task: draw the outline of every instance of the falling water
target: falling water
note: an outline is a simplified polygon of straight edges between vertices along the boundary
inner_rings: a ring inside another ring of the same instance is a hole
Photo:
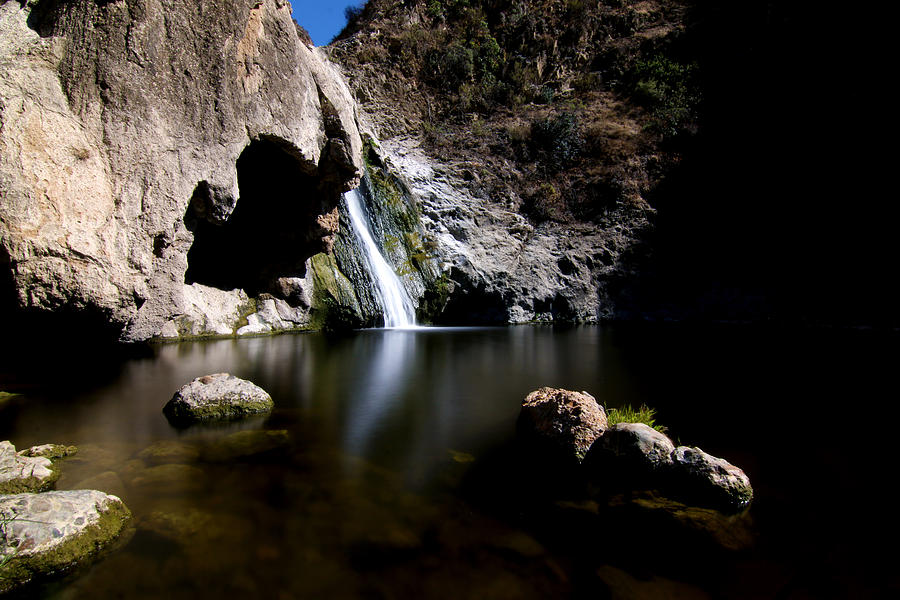
[[[366,261],[376,282],[376,292],[384,308],[385,328],[406,328],[415,326],[415,315],[412,302],[402,285],[397,275],[382,255],[372,236],[366,219],[363,212],[359,190],[353,190],[344,194],[352,226],[364,250]]]

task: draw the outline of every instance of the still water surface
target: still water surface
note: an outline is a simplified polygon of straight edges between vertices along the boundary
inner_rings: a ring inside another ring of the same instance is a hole
[[[776,598],[883,597],[900,592],[892,554],[879,551],[878,541],[896,539],[898,519],[887,485],[896,473],[891,430],[896,422],[897,335],[881,333],[650,325],[563,328],[531,327],[362,331],[340,338],[310,334],[164,345],[137,357],[112,356],[88,348],[8,354],[0,368],[0,388],[24,393],[0,406],[0,439],[11,439],[18,448],[49,442],[79,445],[79,455],[66,461],[57,489],[96,487],[121,495],[135,516],[133,534],[94,566],[27,593],[42,598],[200,598],[238,595],[251,598]],[[748,514],[728,518],[666,510],[641,498],[615,498],[612,507],[593,503],[530,463],[515,443],[515,420],[523,396],[542,385],[588,391],[609,406],[651,404],[675,441],[701,447],[746,469],[757,495]],[[277,409],[269,416],[223,426],[174,429],[163,416],[162,407],[179,387],[197,376],[225,371],[253,381],[271,393]]]

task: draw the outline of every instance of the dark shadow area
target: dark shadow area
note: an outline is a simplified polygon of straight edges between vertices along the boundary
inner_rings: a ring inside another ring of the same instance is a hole
[[[185,277],[186,284],[198,283],[226,290],[241,288],[251,295],[274,291],[274,281],[281,277],[304,277],[305,261],[311,256],[324,250],[323,238],[326,234],[316,219],[336,204],[336,194],[324,189],[318,177],[311,175],[309,167],[274,141],[261,140],[252,142],[243,152],[237,162],[240,197],[231,213],[217,223],[212,217],[205,217],[215,211],[197,209],[197,198],[210,190],[205,181],[201,182],[184,218],[185,224],[194,234],[194,242],[188,254],[188,267]]]
[[[878,95],[872,92],[880,55],[869,18],[848,11],[831,12],[809,2],[700,3],[692,7],[692,25],[682,41],[681,52],[699,63],[703,96],[701,133],[685,153],[685,159],[649,199],[658,210],[656,237],[649,241],[654,257],[634,266],[640,277],[631,283],[621,305],[630,305],[635,315],[652,314],[706,318],[798,321],[822,324],[897,327],[897,293],[891,290],[897,246],[891,227],[897,212],[887,201],[878,173],[887,172],[874,145],[879,130]]]
[[[110,314],[96,307],[64,305],[39,309],[20,306],[14,277],[15,265],[6,249],[0,245],[0,316],[4,323],[3,341],[0,345],[0,362],[3,366],[0,376],[0,391],[15,391],[4,373],[29,371],[42,373],[41,378],[46,379],[48,368],[55,374],[46,381],[68,386],[76,385],[65,376],[76,375],[83,369],[97,370],[96,365],[105,365],[122,360],[123,356],[141,352],[146,348],[140,345],[124,346],[116,343],[121,334],[121,323],[117,323]],[[62,367],[48,367],[57,360]]]
[[[484,281],[477,281],[466,271],[452,268],[448,274],[455,288],[450,295],[442,312],[434,316],[434,324],[445,326],[487,325],[501,325],[506,323],[507,317],[507,302],[498,291],[486,289]]]

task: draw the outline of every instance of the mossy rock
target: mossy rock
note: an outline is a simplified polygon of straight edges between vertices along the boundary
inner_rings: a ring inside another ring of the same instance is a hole
[[[42,457],[54,460],[74,456],[77,452],[78,448],[76,446],[56,444],[45,444],[34,446],[18,453],[22,456],[29,457]]]
[[[218,373],[200,377],[183,386],[164,407],[163,412],[172,424],[180,427],[203,421],[232,420],[271,411],[274,404],[268,393],[253,383],[226,373]]]
[[[30,456],[25,454],[34,449],[32,448],[18,454],[13,444],[8,441],[2,441],[0,445],[0,494],[14,494],[45,491],[51,489],[60,476],[59,468],[50,459],[43,456]]]
[[[284,452],[289,448],[291,441],[289,433],[285,430],[258,430],[256,431],[242,431],[228,435],[209,446],[203,453],[203,459],[214,462],[226,462],[258,456],[275,452]]]
[[[340,270],[334,257],[328,254],[320,253],[312,257],[310,261],[314,287],[312,324],[313,328],[329,331],[344,331],[359,328],[365,325],[360,306],[351,282]]]
[[[70,487],[75,490],[86,489],[99,490],[120,497],[124,497],[126,488],[120,476],[115,471],[105,471],[98,474],[79,481]]]
[[[194,462],[199,456],[199,449],[192,445],[175,440],[163,440],[152,444],[138,453],[137,457],[149,465],[176,464],[188,464]]]
[[[152,467],[139,472],[130,482],[130,487],[161,495],[186,493],[199,491],[205,487],[207,480],[204,471],[194,466],[176,464],[166,464]]]
[[[138,529],[149,532],[169,540],[187,545],[194,538],[204,532],[220,527],[214,515],[192,508],[184,510],[170,511],[154,511],[142,518],[137,525]]]
[[[131,517],[131,513],[120,499],[95,490],[51,491],[43,494],[18,494],[0,498],[1,529],[0,546],[0,594],[39,578],[63,573],[94,557],[120,535]]]

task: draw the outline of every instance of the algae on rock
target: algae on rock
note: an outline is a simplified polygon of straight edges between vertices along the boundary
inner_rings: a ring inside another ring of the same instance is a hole
[[[94,490],[50,491],[42,494],[19,494],[0,497],[0,588],[0,594],[40,577],[57,574],[68,570],[94,556],[120,535],[131,517],[131,513],[118,497]]]

